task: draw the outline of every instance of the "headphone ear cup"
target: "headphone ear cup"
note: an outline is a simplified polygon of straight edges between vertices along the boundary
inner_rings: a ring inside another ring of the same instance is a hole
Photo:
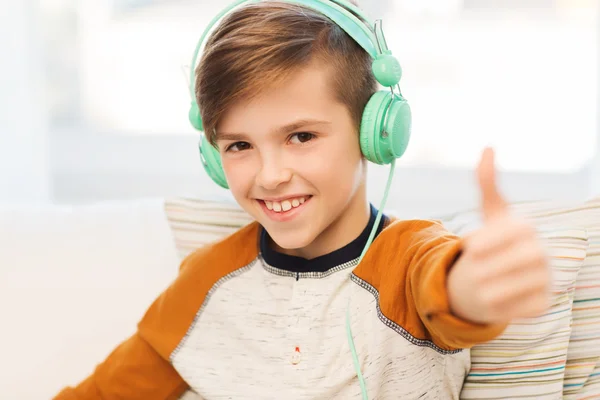
[[[220,155],[217,149],[209,143],[204,133],[199,144],[199,147],[201,162],[206,172],[214,182],[223,188],[228,189],[228,186],[222,165]],[[188,115],[189,120],[192,126],[199,131],[203,131],[203,124],[199,108],[196,102],[192,100]]]
[[[387,164],[382,156],[379,148],[383,126],[383,120],[386,109],[391,99],[391,93],[386,91],[377,91],[368,101],[363,113],[360,130],[360,144],[362,153],[368,161],[378,164]]]
[[[208,142],[205,135],[202,135],[202,138],[199,147],[202,165],[209,176],[215,183],[223,188],[228,189],[228,185],[222,165],[220,154],[216,148]]]
[[[396,97],[393,101],[385,121],[385,131],[388,132],[388,148],[393,157],[400,158],[405,152],[408,146],[411,137],[412,121],[412,114],[410,106],[404,98],[400,97]]]
[[[372,96],[365,107],[361,123],[360,138],[361,151],[367,160],[377,164],[389,164],[394,159],[400,158],[404,154],[409,142],[411,130],[411,110],[406,100],[401,97],[394,96],[388,91],[379,91]]]

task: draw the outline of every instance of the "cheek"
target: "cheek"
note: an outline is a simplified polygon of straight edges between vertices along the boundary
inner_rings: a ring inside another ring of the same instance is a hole
[[[336,174],[340,177],[339,181],[344,185],[339,189],[344,191],[346,194],[353,193],[364,178],[366,170],[364,167],[366,162],[362,156],[357,136],[352,135],[352,137],[344,142],[344,146],[340,145],[334,162],[337,167],[335,168]]]
[[[328,154],[324,157],[326,162],[332,167],[337,169],[338,171],[346,173],[353,173],[358,169],[361,164],[362,158],[358,137],[353,134],[348,137],[343,137],[333,143],[329,148]]]
[[[239,158],[223,158],[222,161],[223,168],[230,190],[236,199],[245,197],[253,182],[253,170],[249,159]]]
[[[335,192],[346,193],[353,190],[362,178],[364,161],[357,141],[356,144],[349,141],[333,141],[326,146],[323,146],[319,151],[311,154],[310,161],[301,163],[303,169],[312,182],[320,186],[320,191]]]

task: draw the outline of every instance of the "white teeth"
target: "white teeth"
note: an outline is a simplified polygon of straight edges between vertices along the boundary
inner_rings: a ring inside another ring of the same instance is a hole
[[[297,207],[304,203],[306,199],[303,197],[297,198],[285,200],[281,202],[275,201],[264,201],[267,209],[277,212],[285,212]]]

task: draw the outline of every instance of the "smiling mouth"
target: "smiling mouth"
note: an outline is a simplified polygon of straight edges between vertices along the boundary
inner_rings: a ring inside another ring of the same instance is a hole
[[[280,201],[259,200],[264,203],[264,204],[268,210],[277,213],[284,213],[299,207],[313,196],[307,195],[309,196],[301,196],[287,199]]]

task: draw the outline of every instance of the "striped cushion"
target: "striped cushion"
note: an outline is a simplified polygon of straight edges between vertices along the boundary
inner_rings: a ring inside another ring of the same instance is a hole
[[[573,321],[571,338],[569,344],[563,394],[563,399],[577,399],[600,398],[600,375],[598,375],[597,366],[600,362],[600,197],[580,204],[569,205],[536,213],[532,217],[544,222],[553,221],[557,223],[569,223],[587,230],[588,238],[588,248],[586,258],[577,279],[573,309]]]
[[[581,399],[600,398],[600,251],[600,197],[581,204],[566,207],[558,212],[550,210],[546,212],[539,212],[534,218],[545,221],[552,220],[562,223],[568,222],[587,230],[589,245],[587,255],[577,280],[573,309],[573,327],[568,352],[567,364],[564,383],[563,399]]]
[[[181,259],[197,249],[231,234],[252,221],[252,218],[233,201],[209,199],[177,198],[165,200],[165,212],[174,237],[178,254]]]
[[[593,369],[586,368],[587,379],[584,384],[574,387],[565,388],[565,394],[563,399],[574,399],[583,400],[600,399],[600,364],[597,360]]]
[[[594,287],[598,281],[599,263],[593,259],[595,231],[593,225],[599,226],[600,203],[571,205],[551,202],[530,202],[511,205],[513,212],[530,220],[537,228],[551,255],[551,265],[555,273],[553,305],[548,315],[525,321],[515,321],[498,340],[473,348],[472,353],[472,370],[467,379],[461,396],[465,399],[480,398],[561,398],[564,393],[567,399],[581,388],[581,383],[588,379],[600,355],[600,347],[596,340],[599,329],[598,319],[600,313],[588,306],[593,299],[600,298]],[[462,235],[480,226],[479,213],[476,209],[446,217],[444,222],[452,230]],[[523,339],[523,335],[539,341],[531,346]]]

